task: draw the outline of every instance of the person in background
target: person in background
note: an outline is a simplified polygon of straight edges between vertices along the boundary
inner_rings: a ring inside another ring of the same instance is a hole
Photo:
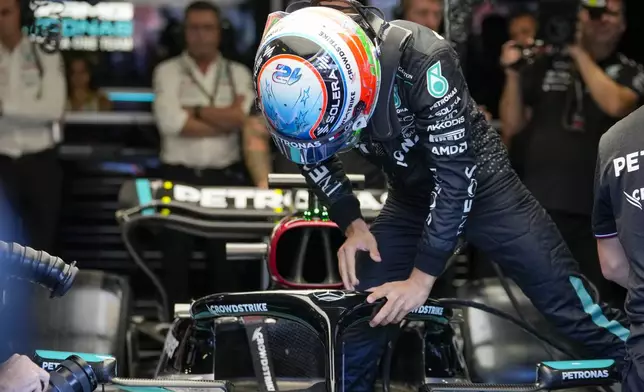
[[[67,69],[68,95],[66,109],[68,111],[111,111],[112,105],[107,96],[101,92],[92,84],[91,65],[87,58],[83,57],[73,57],[67,63]]]
[[[506,81],[500,107],[503,137],[515,157],[520,157],[519,168],[523,181],[553,218],[574,256],[581,263],[581,270],[597,287],[601,295],[616,306],[624,306],[624,291],[603,278],[599,265],[595,240],[591,231],[591,220],[594,171],[600,137],[617,121],[638,107],[644,96],[644,74],[641,67],[618,52],[617,46],[625,29],[624,6],[622,0],[608,0],[606,12],[597,20],[591,19],[588,10],[582,9],[579,14],[579,31],[576,43],[570,46],[563,53],[540,56],[533,64],[517,69],[523,54],[514,41],[505,43],[500,61],[506,72]]]
[[[644,391],[644,298],[644,212],[642,207],[644,176],[644,170],[640,170],[640,166],[643,162],[641,152],[644,148],[644,106],[640,108],[619,122],[603,135],[600,141],[595,176],[595,185],[593,215],[593,232],[596,238],[601,268],[605,277],[628,290],[628,295],[625,307],[630,323],[630,335],[626,342],[626,346],[629,362],[622,373],[623,381],[620,389],[624,392]]]
[[[528,12],[521,12],[513,15],[510,19],[508,25],[508,31],[511,41],[522,47],[529,47],[533,43],[537,33],[538,22],[534,16]]]
[[[441,32],[443,17],[443,0],[400,0],[399,9],[396,18],[410,21],[427,27],[437,32]]]
[[[246,166],[255,186],[261,189],[268,189],[268,175],[273,171],[273,163],[270,136],[263,117],[260,113],[253,113],[246,121],[243,128],[243,154]]]
[[[395,17],[401,19],[413,22],[427,27],[441,34],[443,29],[444,5],[443,0],[400,0]],[[492,121],[492,116],[485,106],[479,105],[485,116],[488,121]]]
[[[21,21],[20,4],[18,0],[0,0],[0,178],[12,206],[21,221],[21,242],[32,247],[50,252],[54,251],[56,229],[60,211],[63,172],[55,149],[56,143],[52,125],[63,116],[65,101],[65,79],[62,58],[59,53],[47,54],[36,44],[30,41],[21,31]]]
[[[173,13],[172,7],[163,6],[165,7],[160,7],[160,13],[166,25],[160,35],[158,44],[156,45],[157,55],[160,60],[165,60],[180,55],[183,50],[183,32],[180,19],[179,21]]]
[[[487,121],[491,121],[498,113],[498,102],[501,95],[503,82],[503,72],[497,61],[500,52],[500,48],[507,39],[507,19],[496,13],[490,13],[481,19],[480,35],[473,37],[468,43],[466,60],[464,65],[466,70],[466,77],[471,94],[484,114]]]
[[[186,49],[182,54],[165,61],[156,67],[153,77],[153,85],[156,95],[153,110],[161,137],[161,175],[167,180],[199,186],[242,186],[248,184],[247,175],[241,155],[240,135],[254,100],[254,93],[250,71],[244,66],[223,57],[218,50],[221,39],[221,13],[215,5],[207,1],[194,1],[185,10],[184,30]],[[194,242],[189,235],[172,232],[162,240],[165,280],[172,302],[189,301],[191,297],[188,275],[190,258]],[[226,263],[225,241],[208,241],[207,247],[209,278],[214,275],[214,287],[207,287],[207,293],[237,291],[240,282],[236,277],[235,263]]]
[[[65,78],[62,59],[59,53],[51,54],[46,53],[22,34],[20,0],[0,0],[0,180],[2,212],[0,223],[2,234],[1,240],[16,241],[40,250],[54,253],[57,227],[61,203],[63,172],[55,149],[56,145],[52,124],[62,118],[65,101]],[[3,346],[10,342],[8,349],[12,352],[28,353],[34,321],[31,313],[24,310],[29,307],[33,287],[7,278],[0,270],[0,284],[2,291],[11,294],[8,301],[2,301],[0,334],[3,338],[0,347],[0,361],[9,357]],[[21,387],[33,386],[35,378],[21,380],[13,379],[9,373],[27,371],[22,360],[19,365],[13,362],[7,363],[0,370],[0,389],[17,390]]]
[[[528,11],[519,11],[512,15],[508,22],[508,31],[509,41],[520,48],[529,48],[533,46],[538,30],[538,23],[536,17]],[[522,161],[523,161],[520,148],[515,148],[510,151],[511,160],[517,172],[522,173]],[[507,72],[504,72],[504,79],[503,86],[500,88],[504,89]],[[510,142],[508,139],[503,141],[509,146]]]

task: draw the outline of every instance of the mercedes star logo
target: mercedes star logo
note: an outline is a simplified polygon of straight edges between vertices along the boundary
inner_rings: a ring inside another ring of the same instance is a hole
[[[342,299],[345,297],[345,293],[342,291],[336,291],[326,290],[328,291],[318,292],[314,293],[314,297],[320,301],[329,302],[337,301]]]

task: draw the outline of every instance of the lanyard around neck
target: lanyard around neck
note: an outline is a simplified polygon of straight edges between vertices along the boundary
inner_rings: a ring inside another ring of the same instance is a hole
[[[197,87],[202,94],[207,97],[211,106],[214,105],[217,95],[221,79],[222,67],[224,66],[222,58],[219,64],[214,64],[217,68],[215,78],[212,94],[209,94],[204,86],[199,82],[195,76],[193,71],[186,61],[184,61],[184,70],[191,80]]]

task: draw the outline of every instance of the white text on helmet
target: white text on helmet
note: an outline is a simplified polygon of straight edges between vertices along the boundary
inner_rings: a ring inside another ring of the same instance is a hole
[[[331,99],[331,108],[328,115],[327,123],[333,122],[338,114],[339,114],[340,106],[341,95],[339,83],[340,83],[336,74],[336,70],[332,69],[329,74],[329,77],[333,80],[331,84],[332,88]]]
[[[316,58],[316,66],[324,70],[328,70],[331,69],[331,63],[330,65],[331,60],[327,53],[323,55]]]
[[[321,136],[329,133],[331,124],[336,120],[340,110],[341,100],[340,82],[336,73],[337,69],[333,65],[329,64],[331,60],[328,55],[324,55],[317,58],[315,65],[321,69],[329,70],[328,78],[332,80],[331,85],[330,106],[329,104],[330,110],[326,115],[320,127],[316,131],[316,135]]]
[[[344,117],[342,122],[343,124],[347,122],[352,117],[354,106],[355,108],[356,100],[356,92],[351,92],[349,98],[347,106],[347,112]]]
[[[267,59],[272,55],[275,48],[274,46],[270,45],[268,45],[264,50],[261,55],[258,55],[255,60],[254,68],[253,73],[254,77],[256,77],[265,59]]]
[[[321,147],[321,143],[319,141],[307,142],[294,142],[282,139],[280,139],[282,143],[289,147],[301,149],[303,149]]]
[[[351,81],[353,81],[355,77],[352,67],[346,54],[340,46],[329,36],[325,32],[320,32],[319,35],[331,45],[336,51],[340,55],[342,63],[346,70],[348,76]]]

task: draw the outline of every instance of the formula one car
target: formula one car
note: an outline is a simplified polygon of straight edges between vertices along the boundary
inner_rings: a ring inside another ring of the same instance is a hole
[[[138,388],[163,387],[167,389],[184,388],[214,389],[222,392],[233,391],[275,391],[282,390],[338,392],[343,390],[342,377],[341,345],[343,332],[361,322],[368,320],[383,302],[366,303],[367,294],[328,290],[308,291],[271,291],[231,294],[215,294],[196,301],[190,307],[191,321],[187,326],[180,341],[168,341],[166,367],[161,370],[161,378],[145,380],[119,378],[116,372],[117,367],[113,358],[96,356],[83,360],[82,355],[72,356],[61,362],[52,376],[57,391],[92,391],[101,383],[110,384],[118,390],[144,391]],[[455,377],[442,377],[421,382],[419,386],[408,386],[406,390],[415,389],[422,391],[548,391],[587,386],[608,386],[615,382],[618,376],[612,360],[562,361],[544,362],[537,365],[535,381],[521,385],[483,384],[471,383],[462,379],[458,369],[452,368]],[[318,338],[323,350],[323,377],[293,384],[275,377],[272,359],[267,348],[266,329],[276,319],[287,319],[300,324]],[[236,318],[248,325],[248,333],[258,356],[253,364],[258,377],[255,383],[246,383],[242,380],[222,380],[216,371],[215,344],[219,339],[216,334],[216,320]],[[428,322],[436,325],[437,329],[447,329],[453,313],[439,301],[431,299],[406,317],[409,322]],[[38,363],[51,363],[57,353],[41,352],[36,359]],[[388,392],[393,387],[386,381],[382,388]],[[77,388],[70,388],[73,383]]]
[[[230,294],[214,294],[198,300],[189,306],[190,319],[178,318],[166,341],[166,347],[157,373],[161,378],[148,380],[118,378],[115,358],[110,356],[37,351],[34,359],[42,368],[53,369],[48,390],[55,392],[92,392],[101,384],[110,384],[113,390],[144,392],[148,387],[211,389],[226,392],[233,389],[272,392],[280,389],[335,392],[342,390],[342,371],[341,350],[343,333],[358,324],[368,321],[384,302],[367,303],[367,294],[334,290],[275,290],[257,292]],[[545,362],[538,365],[536,381],[525,385],[474,384],[467,381],[465,370],[453,345],[454,339],[452,325],[454,315],[450,305],[459,305],[459,300],[429,300],[406,317],[408,323],[421,323],[427,332],[424,353],[433,352],[435,357],[424,361],[425,370],[434,371],[433,376],[409,383],[415,388],[418,384],[423,391],[456,391],[467,390],[490,391],[526,391],[553,390],[592,385],[609,385],[615,382],[618,376],[612,360]],[[288,320],[301,326],[317,339],[310,348],[317,342],[322,349],[317,354],[322,368],[321,377],[302,380],[295,385],[277,377],[269,345],[271,325],[279,325],[279,320]],[[8,269],[10,277],[28,280],[44,286],[55,296],[63,296],[73,284],[77,271],[74,265],[69,266],[58,258],[15,245],[0,242],[0,262]],[[254,355],[255,383],[246,383],[241,379],[222,381],[217,368],[217,356],[220,349],[218,331],[221,325],[244,325]],[[383,390],[391,391],[389,376],[390,361],[384,361]],[[540,335],[528,326],[523,326],[536,336]],[[512,317],[505,316],[519,325]]]
[[[354,322],[366,322],[374,308],[364,302],[364,294],[339,291],[342,285],[337,275],[335,253],[344,238],[312,193],[304,189],[304,178],[299,175],[271,175],[269,182],[278,189],[196,187],[159,180],[140,179],[124,185],[120,196],[122,208],[116,215],[122,225],[125,242],[133,257],[142,268],[147,268],[129,238],[133,228],[142,224],[154,223],[204,237],[230,237],[265,241],[258,244],[229,244],[229,254],[258,255],[264,263],[266,274],[261,287],[269,291],[240,294],[216,294],[193,303],[175,305],[175,319],[166,337],[163,355],[156,369],[156,377],[176,379],[231,379],[237,388],[270,391],[285,389],[323,388],[326,379],[328,390],[336,389],[335,349],[339,332],[350,325],[336,322],[339,317],[345,322],[355,317]],[[460,312],[459,306],[470,306],[507,318],[516,325],[547,341],[567,358],[577,358],[568,349],[542,335],[523,322],[496,310],[472,301],[453,299],[429,302],[407,318],[397,342],[391,342],[382,364],[380,383],[385,390],[417,388],[423,385],[433,388],[446,383],[464,388],[472,378],[464,354],[472,326],[464,325],[463,319],[474,320],[470,313]],[[383,191],[358,190],[367,220],[374,218],[386,197]],[[489,381],[526,381],[525,375],[517,378],[473,377]],[[569,369],[605,365],[609,362],[593,363],[581,361]],[[485,384],[474,390],[498,390],[499,384]],[[350,176],[356,190],[364,180],[359,176]],[[599,377],[583,385],[601,385],[603,379]],[[330,324],[318,325],[318,320],[337,320]],[[530,391],[539,388],[528,381]],[[528,378],[534,380],[534,373],[529,370]],[[558,364],[549,367],[544,364],[538,369],[549,369]],[[525,352],[535,345],[525,344]],[[163,287],[156,283],[163,298]],[[148,270],[153,281],[158,282],[155,276]]]

